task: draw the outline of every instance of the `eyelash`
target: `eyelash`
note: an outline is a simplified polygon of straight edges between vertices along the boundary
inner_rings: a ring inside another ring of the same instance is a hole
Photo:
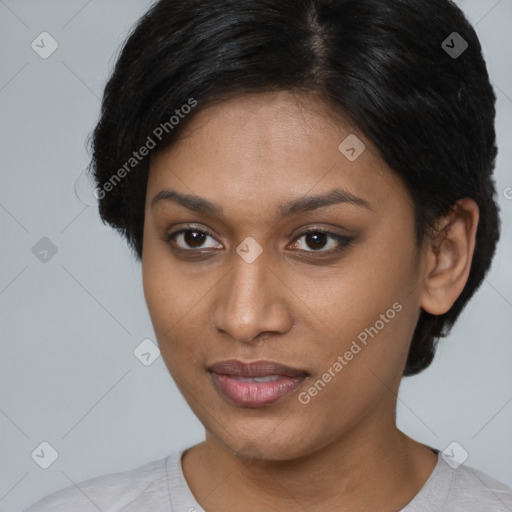
[[[293,243],[310,234],[322,234],[334,239],[339,244],[337,248],[326,251],[319,249],[320,250],[299,251],[308,254],[317,254],[331,255],[342,251],[350,246],[353,242],[355,238],[342,235],[318,228],[311,228],[299,234],[293,241]],[[205,234],[214,239],[216,237],[210,232],[202,227],[201,229],[190,226],[168,234],[165,237],[165,241],[170,244],[174,238],[183,233],[190,232]],[[177,248],[180,250],[191,253],[204,251],[209,249],[189,249]]]

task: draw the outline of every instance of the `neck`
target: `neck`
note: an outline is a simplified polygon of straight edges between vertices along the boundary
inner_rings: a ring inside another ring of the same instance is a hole
[[[313,446],[310,453],[290,460],[270,460],[266,458],[251,459],[239,457],[208,432],[204,442],[193,447],[184,454],[182,464],[185,477],[193,493],[203,508],[208,512],[224,511],[237,506],[249,511],[266,509],[277,510],[297,511],[330,509],[355,512],[368,510],[393,511],[401,509],[417,494],[432,472],[437,462],[437,456],[426,447],[409,438],[397,429],[393,418],[384,429],[381,417],[378,422],[369,418],[364,424],[319,448]]]

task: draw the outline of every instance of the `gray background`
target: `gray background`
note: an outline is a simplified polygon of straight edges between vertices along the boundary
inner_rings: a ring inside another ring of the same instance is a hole
[[[0,36],[2,43],[0,74],[1,163],[0,216],[2,246],[0,268],[1,344],[0,373],[0,511],[18,511],[44,495],[71,484],[104,473],[130,469],[202,440],[203,428],[191,412],[169,376],[161,357],[149,366],[142,365],[132,352],[144,338],[155,339],[143,296],[139,266],[120,237],[101,223],[85,181],[78,180],[79,199],[74,190],[77,179],[90,161],[85,142],[98,117],[102,90],[120,45],[134,21],[149,7],[150,0],[0,0]],[[434,365],[419,376],[404,380],[399,397],[398,423],[406,433],[441,450],[456,440],[469,454],[467,462],[512,486],[512,390],[510,386],[512,313],[512,198],[511,167],[512,101],[511,36],[512,0],[459,0],[459,4],[477,28],[498,99],[497,131],[500,150],[496,173],[504,231],[490,275],[463,314],[450,337],[441,343]],[[46,471],[36,464],[30,454],[44,440],[52,445],[60,456]],[[59,44],[57,51],[44,60],[30,46],[43,30],[49,32]],[[57,254],[42,263],[31,250],[42,237],[48,237],[57,248]]]

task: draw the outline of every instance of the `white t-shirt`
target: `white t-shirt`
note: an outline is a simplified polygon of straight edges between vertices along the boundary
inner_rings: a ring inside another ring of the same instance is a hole
[[[181,464],[181,457],[185,450],[178,450],[165,458],[151,462],[130,471],[99,476],[68,487],[39,500],[24,512],[205,512],[195,499],[185,479]],[[512,489],[480,471],[464,465],[454,469],[442,458],[441,453],[436,450],[438,454],[438,462],[432,474],[417,495],[399,512],[512,512]]]

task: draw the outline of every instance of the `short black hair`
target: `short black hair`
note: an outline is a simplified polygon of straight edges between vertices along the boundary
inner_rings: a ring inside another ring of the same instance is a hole
[[[172,144],[199,109],[244,94],[284,90],[316,94],[332,111],[361,131],[372,143],[388,166],[404,181],[414,203],[418,246],[442,215],[447,213],[458,198],[470,197],[478,204],[480,216],[469,280],[448,313],[436,316],[422,310],[412,339],[404,376],[417,374],[431,364],[438,339],[447,335],[465,305],[481,284],[491,264],[501,230],[493,174],[497,152],[494,123],[496,99],[476,32],[460,9],[451,0],[159,0],[138,21],[122,47],[104,91],[100,118],[91,135],[92,156],[91,167],[95,179],[101,219],[122,233],[140,261],[142,251],[145,198],[150,160],[138,154],[139,148],[148,147],[153,155]]]

